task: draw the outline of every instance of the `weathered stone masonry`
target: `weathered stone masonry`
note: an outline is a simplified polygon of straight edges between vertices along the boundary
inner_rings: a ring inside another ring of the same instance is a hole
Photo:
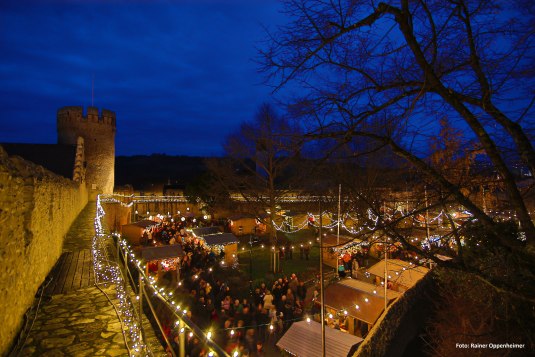
[[[86,164],[86,169],[85,176],[90,200],[95,200],[98,193],[112,194],[114,185],[115,138],[116,124],[116,117],[115,113],[109,110],[103,109],[99,115],[99,109],[92,107],[87,108],[87,114],[83,116],[83,107],[71,106],[58,109],[57,116],[58,144],[77,145],[77,141],[81,136],[84,140],[84,148]]]
[[[61,254],[64,237],[73,221],[88,201],[87,191],[84,183],[80,183],[57,175],[17,156],[9,157],[0,145],[0,323],[0,354],[6,353],[23,323],[25,311],[32,305],[36,292]]]

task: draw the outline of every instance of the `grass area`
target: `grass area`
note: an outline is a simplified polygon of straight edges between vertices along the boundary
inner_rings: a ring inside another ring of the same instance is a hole
[[[300,279],[305,280],[313,278],[319,270],[319,250],[315,238],[315,234],[313,230],[306,229],[290,234],[279,233],[278,240],[281,244],[288,241],[293,248],[292,259],[280,258],[280,265],[281,271],[275,275],[270,270],[270,260],[272,259],[271,246],[265,241],[255,242],[251,251],[249,248],[249,236],[242,237],[240,243],[238,251],[238,257],[240,265],[240,270],[248,280],[252,269],[253,283],[254,287],[262,282],[269,282],[279,277],[286,276],[296,273]],[[300,258],[300,244],[309,245],[312,243],[308,260]]]

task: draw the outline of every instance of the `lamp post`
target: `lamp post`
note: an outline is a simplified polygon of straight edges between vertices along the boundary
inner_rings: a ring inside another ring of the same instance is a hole
[[[252,263],[253,265],[252,252],[252,243],[253,245],[252,238],[253,234],[249,234],[249,239],[250,263],[249,267],[250,279],[249,281],[250,285],[250,295],[252,299],[253,293],[253,268]],[[254,227],[253,230],[254,233],[256,231],[256,227]]]
[[[319,211],[320,215],[319,220],[319,230],[320,264],[320,286],[321,308],[320,314],[321,324],[321,336],[322,356],[325,357],[326,353],[325,327],[325,310],[324,291],[323,268],[323,252],[322,225],[322,201],[320,197],[319,206]]]

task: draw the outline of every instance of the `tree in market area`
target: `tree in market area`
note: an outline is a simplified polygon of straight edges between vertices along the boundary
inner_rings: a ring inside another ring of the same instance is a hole
[[[301,117],[306,139],[313,141],[329,140],[339,149],[352,142],[356,156],[364,151],[357,143],[365,140],[367,152],[386,147],[412,167],[422,184],[413,188],[435,192],[435,202],[420,208],[415,214],[447,203],[455,204],[470,212],[472,219],[459,227],[452,221],[450,234],[460,244],[463,237],[466,246],[457,245],[458,255],[452,262],[444,263],[433,254],[413,246],[396,228],[396,222],[382,222],[384,231],[410,249],[454,270],[475,276],[487,289],[500,295],[508,308],[534,303],[535,226],[529,214],[523,192],[511,167],[512,161],[519,161],[535,177],[535,152],[531,138],[535,82],[533,75],[533,36],[535,25],[532,3],[519,1],[402,0],[378,2],[370,0],[338,1],[308,0],[286,0],[284,10],[291,20],[270,36],[269,45],[260,52],[260,60],[271,84],[278,90],[292,82],[302,86],[304,94],[291,103],[290,108]],[[500,182],[508,207],[514,212],[520,228],[502,229],[502,223],[488,213],[468,188],[474,175],[462,162],[470,157],[469,153],[445,160],[439,157],[454,147],[426,149],[429,138],[451,134],[460,145],[456,150],[472,148],[485,156]],[[523,309],[518,316],[533,321],[523,326],[533,327],[534,312]],[[439,123],[444,117],[454,130],[449,132]],[[488,267],[494,265],[511,269],[516,275]],[[535,347],[528,331],[520,329],[526,341]],[[477,245],[479,235],[484,237],[487,248]],[[505,263],[500,260],[500,254],[510,257]],[[454,172],[463,169],[463,177]]]
[[[208,167],[221,186],[235,199],[242,200],[241,206],[245,207],[246,213],[254,214],[258,220],[264,222],[269,228],[270,242],[274,248],[271,267],[274,271],[278,271],[278,256],[276,226],[275,228],[276,215],[280,208],[281,201],[292,186],[295,175],[294,169],[299,161],[299,142],[296,128],[291,125],[291,121],[276,113],[275,109],[269,104],[262,104],[252,121],[242,123],[239,129],[228,137],[224,146],[227,158],[209,160]]]

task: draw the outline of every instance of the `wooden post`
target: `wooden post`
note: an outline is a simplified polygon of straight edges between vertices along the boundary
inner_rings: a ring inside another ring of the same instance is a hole
[[[185,324],[183,320],[184,319],[179,319],[179,331],[182,331],[183,329],[183,332],[179,333],[179,355],[180,357],[184,357],[186,356],[185,347],[185,335],[186,333],[185,328]]]
[[[143,284],[144,284],[142,275],[140,272],[139,277],[139,285],[138,289],[139,295],[139,314],[140,328],[143,332],[142,324],[143,320]]]

